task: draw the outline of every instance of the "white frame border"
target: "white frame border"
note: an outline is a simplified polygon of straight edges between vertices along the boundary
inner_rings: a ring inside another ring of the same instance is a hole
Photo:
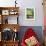
[[[27,7],[26,6],[25,11],[25,20],[35,20],[35,8],[33,7]],[[30,8],[32,9],[33,8],[34,10],[34,18],[28,19],[26,18],[26,8]]]

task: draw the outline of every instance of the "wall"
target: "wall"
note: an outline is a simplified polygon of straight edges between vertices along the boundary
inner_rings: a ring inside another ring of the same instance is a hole
[[[20,3],[21,1],[21,6],[20,11],[21,9],[20,14],[21,21],[19,18],[20,21],[20,24],[23,26],[43,26],[43,11],[42,0],[34,0],[36,1],[32,0],[31,1],[29,0],[26,1],[26,0],[25,1],[21,0]],[[36,11],[34,12],[36,13],[35,16],[35,21],[29,20],[31,21],[25,21],[25,11],[24,11],[26,7],[34,7]]]
[[[20,15],[19,18],[19,24],[22,26],[43,26],[43,11],[42,0],[34,0],[36,1],[32,0],[31,1],[29,0],[20,0],[22,1],[18,0],[17,1],[18,5],[16,5],[20,7],[19,14]],[[25,8],[27,7],[34,7],[35,9],[35,21],[33,20],[26,21],[25,18]],[[14,1],[16,0],[12,1],[14,0],[8,0],[10,1],[6,0],[0,0],[0,6],[4,7],[5,5],[5,7],[9,6],[7,7],[11,6],[15,6],[15,5]],[[8,17],[10,18],[12,17]],[[10,20],[11,19],[9,19],[9,20]]]

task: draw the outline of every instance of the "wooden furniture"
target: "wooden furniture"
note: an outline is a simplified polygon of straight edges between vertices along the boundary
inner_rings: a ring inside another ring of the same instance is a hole
[[[0,40],[0,46],[2,46],[2,42]]]
[[[18,32],[20,27],[18,22],[19,12],[19,7],[0,7],[0,27],[1,37],[0,46],[18,46],[18,42],[20,41],[15,39],[15,42],[14,40],[10,40],[6,41],[7,40],[2,40],[2,33],[4,29],[10,29],[16,33],[17,32]],[[16,21],[16,23],[12,24],[9,24],[8,19],[9,16],[14,17],[12,16],[16,17],[17,16],[16,20],[14,20],[14,23]],[[15,29],[16,29],[16,30],[15,31]]]

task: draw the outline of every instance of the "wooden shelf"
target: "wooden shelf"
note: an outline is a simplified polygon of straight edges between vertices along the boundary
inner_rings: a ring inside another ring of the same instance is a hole
[[[18,46],[18,43],[20,42],[16,41],[6,41],[4,42],[5,41],[1,42],[1,45],[4,46]]]
[[[1,31],[6,28],[9,28],[13,30],[14,32],[14,29],[17,29],[18,32],[20,28],[19,24],[0,24]]]
[[[14,40],[16,41],[9,40],[11,41],[2,41],[6,43],[11,42],[9,43],[15,42],[19,42],[19,40]]]
[[[16,9],[17,11],[19,7],[0,7],[1,10],[10,9],[11,10],[12,9]]]
[[[19,7],[0,7],[0,18],[1,22],[0,27],[0,32],[2,33],[4,29],[9,28],[7,29],[12,29],[9,31],[13,30],[15,34],[15,28],[16,30],[17,34],[20,28],[19,24],[18,23],[19,11]],[[17,41],[13,41],[11,38],[9,41],[4,41],[2,38],[4,37],[1,37],[0,46],[18,46],[18,42],[19,42],[17,38]],[[5,21],[8,20],[8,19],[5,20],[5,16],[6,18],[10,16],[12,16],[16,17],[17,15],[17,24],[8,24],[8,21]],[[16,13],[16,14],[15,15],[15,13]],[[12,35],[13,35],[13,34],[12,33]],[[1,34],[1,36],[2,36],[2,35]],[[13,36],[13,38],[14,38],[14,37]],[[15,38],[15,40],[16,40],[16,39]]]

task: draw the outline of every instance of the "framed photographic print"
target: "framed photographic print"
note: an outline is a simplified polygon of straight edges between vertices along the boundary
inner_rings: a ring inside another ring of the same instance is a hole
[[[28,8],[25,8],[25,19],[28,20],[35,20],[35,8],[30,7],[26,7]]]
[[[2,15],[9,15],[9,10],[2,10]]]

